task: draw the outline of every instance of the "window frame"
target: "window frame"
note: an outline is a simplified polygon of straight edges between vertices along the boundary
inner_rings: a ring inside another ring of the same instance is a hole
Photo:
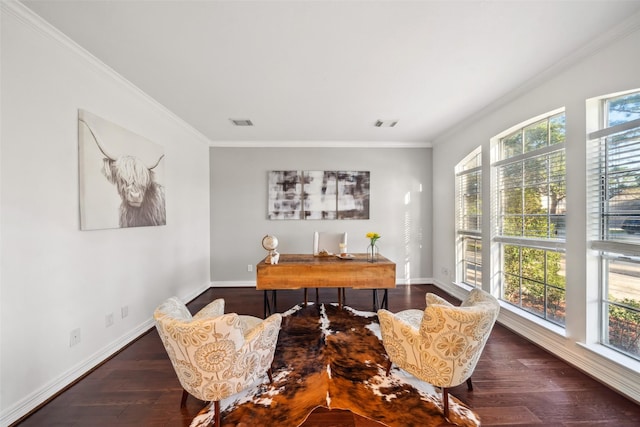
[[[548,156],[561,152],[561,163],[564,171],[559,182],[563,186],[566,198],[566,115],[564,108],[559,108],[526,121],[507,130],[492,139],[491,188],[491,202],[493,215],[492,224],[491,252],[498,256],[493,257],[493,270],[500,289],[500,299],[514,307],[561,328],[565,327],[565,314],[563,310],[560,322],[556,317],[548,316],[550,302],[547,291],[556,287],[548,281],[549,268],[545,260],[544,267],[544,290],[543,309],[538,312],[511,301],[505,294],[508,277],[514,278],[512,272],[506,272],[505,248],[516,246],[521,254],[523,249],[542,250],[546,260],[548,253],[558,253],[565,261],[566,229],[561,236],[552,234],[553,222],[546,221],[546,236],[527,236],[523,225],[521,235],[509,235],[504,233],[504,221],[507,209],[501,193],[507,188],[501,174],[507,166],[520,164],[524,168],[527,161],[539,157],[546,159],[546,177],[543,183],[548,189],[551,181],[551,167]],[[547,128],[546,144],[526,150],[527,140],[525,130],[546,121]],[[502,158],[504,140],[516,134],[521,133],[520,141],[522,148],[509,157]],[[552,122],[561,117],[564,139],[560,142],[553,142],[551,130]],[[525,195],[527,185],[525,169],[522,169],[522,179],[519,186],[513,186]],[[562,302],[566,308],[566,276],[564,276]],[[527,216],[524,198],[523,199],[520,215]],[[521,273],[518,277],[521,285],[523,281],[531,280]],[[523,301],[522,286],[518,292],[518,301]],[[519,262],[519,271],[523,272],[523,262],[520,257]],[[561,215],[555,214],[559,217],[566,218],[566,207]],[[547,204],[545,216],[551,215]]]
[[[611,294],[611,286],[614,273],[610,265],[619,263],[633,265],[640,272],[640,239],[626,238],[621,234],[615,235],[611,230],[611,221],[613,217],[611,207],[610,176],[615,166],[610,167],[607,160],[616,154],[614,146],[609,152],[610,142],[617,136],[623,136],[628,132],[640,132],[640,117],[625,122],[609,125],[609,101],[631,95],[640,94],[640,88],[628,91],[604,96],[598,99],[598,129],[587,134],[588,151],[587,170],[591,178],[587,191],[590,224],[588,230],[589,238],[589,248],[597,253],[599,298],[598,323],[598,339],[601,345],[640,361],[640,346],[634,353],[625,348],[621,339],[619,343],[611,343],[612,330],[617,327],[612,325],[612,309],[624,311],[628,317],[640,318],[640,307],[632,306],[623,300],[617,301]],[[640,136],[631,134],[632,142],[635,146],[624,155],[632,159],[636,152],[640,155],[640,138]],[[640,167],[640,160],[634,162],[630,170],[632,173]],[[621,215],[626,210],[620,209],[614,215]],[[636,321],[636,335],[640,326],[640,322]],[[640,195],[635,199],[640,200]],[[627,334],[617,334],[622,336]]]
[[[482,188],[483,184],[482,155],[482,148],[480,145],[456,165],[455,172],[456,205],[455,210],[456,217],[455,221],[456,233],[456,281],[472,287],[482,287]],[[466,193],[463,188],[468,181],[468,178],[475,175],[476,187],[475,197],[476,201],[474,218],[477,228],[471,229],[464,226],[470,224],[466,198]],[[474,256],[472,261],[467,257],[468,253],[467,248],[471,241],[476,249],[479,245],[479,250],[474,250]],[[468,273],[470,267],[475,273],[472,281]]]

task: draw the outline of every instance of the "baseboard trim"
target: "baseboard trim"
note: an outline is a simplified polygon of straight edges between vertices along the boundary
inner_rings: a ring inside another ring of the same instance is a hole
[[[253,281],[214,281],[210,282],[210,287],[213,288],[240,287],[256,287],[256,282],[255,280]]]
[[[210,286],[213,288],[220,287],[218,288],[231,287],[256,287],[256,281],[254,280],[252,281],[211,281]],[[396,286],[408,285],[413,284],[417,284],[434,283],[432,278],[413,278],[409,279],[396,279]]]

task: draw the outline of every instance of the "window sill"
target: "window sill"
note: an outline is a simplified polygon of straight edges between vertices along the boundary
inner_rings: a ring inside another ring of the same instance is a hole
[[[499,322],[502,323],[500,317],[507,317],[511,319],[517,318],[519,320],[523,319],[536,325],[561,337],[566,338],[566,329],[549,321],[545,320],[509,303],[499,300],[501,307],[501,313],[499,318]],[[474,287],[462,282],[454,282],[453,284],[458,288],[462,289],[466,292],[470,292]]]
[[[586,344],[577,342],[577,345],[592,353],[616,364],[623,368],[639,373],[640,373],[640,361],[612,349],[601,344],[593,343],[595,344]]]
[[[523,319],[559,336],[565,338],[567,337],[566,329],[562,327],[519,308],[501,300],[500,299],[501,311],[501,316],[505,311],[509,313],[508,317],[516,316],[520,319]]]

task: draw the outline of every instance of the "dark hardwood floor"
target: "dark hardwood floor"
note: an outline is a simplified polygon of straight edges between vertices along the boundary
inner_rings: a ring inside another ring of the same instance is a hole
[[[474,391],[467,391],[465,384],[450,391],[480,416],[483,426],[513,425],[524,426],[640,426],[640,406],[613,391],[500,325],[496,325],[473,376]],[[14,425],[28,426],[188,426],[192,418],[204,404],[190,397],[185,410],[180,409],[181,388],[156,331],[152,329],[112,358],[25,419]],[[253,288],[214,288],[205,292],[188,305],[193,314],[215,298],[225,298],[227,311],[263,316],[263,294]],[[372,427],[381,425],[344,411],[317,409],[308,418],[303,427]],[[432,285],[400,286],[389,292],[389,310],[396,311],[408,308],[424,308],[424,293],[433,292],[455,301]],[[372,292],[347,290],[346,301],[349,306],[362,310],[372,310]],[[302,291],[279,291],[278,296],[278,310],[283,311],[301,301]],[[324,289],[320,294],[320,302],[337,301],[337,291]]]

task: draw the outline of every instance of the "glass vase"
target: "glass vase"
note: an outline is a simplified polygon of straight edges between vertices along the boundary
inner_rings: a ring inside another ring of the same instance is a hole
[[[367,248],[367,261],[371,263],[374,263],[378,261],[378,257],[379,253],[378,248],[376,244],[370,244]]]

